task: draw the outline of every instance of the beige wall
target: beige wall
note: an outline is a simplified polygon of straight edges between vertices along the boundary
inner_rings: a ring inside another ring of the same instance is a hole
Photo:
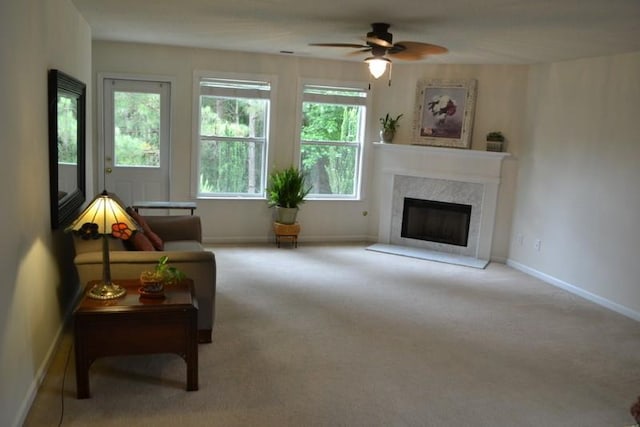
[[[64,265],[58,247],[65,237],[51,231],[49,212],[48,136],[47,113],[47,69],[58,68],[89,83],[91,50],[90,29],[68,0],[22,0],[2,2],[0,8],[0,147],[0,168],[3,180],[0,214],[0,269],[2,276],[0,283],[0,411],[0,426],[19,425],[28,410],[51,351],[62,326],[61,321],[78,284],[62,283],[60,265]]]
[[[172,148],[171,197],[176,200],[189,200],[191,196],[192,104],[193,70],[275,75],[277,79],[277,99],[274,110],[275,128],[272,141],[271,165],[284,166],[295,161],[295,140],[297,92],[299,79],[316,79],[346,81],[369,81],[366,67],[360,62],[333,61],[275,55],[253,54],[151,45],[104,42],[96,41],[93,47],[93,64],[94,78],[100,73],[114,73],[134,75],[157,75],[172,77],[176,83],[172,93],[175,113],[172,123]],[[491,130],[501,130],[509,137],[509,150],[517,154],[522,126],[527,70],[526,66],[480,66],[399,64],[394,65],[392,87],[383,79],[374,83],[372,93],[373,101],[367,140],[378,140],[378,118],[389,112],[404,115],[396,143],[410,143],[414,109],[416,84],[421,79],[437,78],[446,79],[474,78],[478,80],[478,96],[472,148],[485,150],[484,135]],[[362,201],[309,201],[302,207],[299,218],[303,228],[301,239],[325,241],[376,239],[378,225],[376,189],[371,184],[372,145],[365,146],[365,186]],[[204,239],[209,242],[266,241],[270,236],[271,214],[264,201],[199,200],[198,212],[203,218]],[[505,183],[501,188],[493,256],[500,259],[506,259],[508,246],[515,175],[515,160],[507,160],[504,169]]]
[[[640,53],[531,66],[527,97],[526,129],[523,138],[510,255],[510,259],[534,273],[542,273],[568,287],[574,286],[606,301],[600,301],[640,320],[640,229],[638,223],[640,213]],[[541,251],[534,249],[535,239],[541,239]],[[520,234],[524,240],[521,245],[517,239]]]

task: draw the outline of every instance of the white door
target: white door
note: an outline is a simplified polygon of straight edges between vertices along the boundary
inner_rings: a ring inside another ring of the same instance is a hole
[[[138,201],[169,201],[170,103],[170,83],[116,79],[103,79],[104,151],[101,182],[105,190],[115,193],[127,207]]]

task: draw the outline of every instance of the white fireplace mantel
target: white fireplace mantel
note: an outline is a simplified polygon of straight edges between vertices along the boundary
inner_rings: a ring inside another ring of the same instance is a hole
[[[403,244],[452,253],[458,253],[484,260],[490,260],[491,248],[502,165],[503,160],[510,153],[492,152],[399,144],[373,143],[375,150],[375,173],[380,183],[380,208],[378,238],[379,243],[397,242],[399,236],[392,236],[392,231],[397,232],[397,206],[394,213],[393,203],[394,197],[394,183],[397,177],[407,177],[429,180],[444,180],[443,185],[451,181],[462,183],[481,184],[480,194],[474,197],[481,199],[478,207],[481,212],[476,212],[477,223],[475,228],[475,235],[469,236],[471,240],[467,248],[454,247],[450,245],[432,244],[428,242],[405,240]]]
[[[405,175],[418,176],[428,170],[428,177],[444,179],[461,180],[468,182],[500,182],[502,160],[511,154],[503,152],[494,152],[414,145],[400,144],[391,144],[372,142],[377,152],[377,159],[382,161],[383,168],[389,170],[400,168],[401,173]],[[418,175],[413,175],[408,172],[414,172]]]

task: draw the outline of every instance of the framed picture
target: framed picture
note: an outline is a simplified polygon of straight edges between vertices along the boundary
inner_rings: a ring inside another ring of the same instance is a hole
[[[470,80],[438,80],[420,81],[417,86],[416,97],[416,108],[414,122],[414,144],[470,149],[476,93],[476,80]]]

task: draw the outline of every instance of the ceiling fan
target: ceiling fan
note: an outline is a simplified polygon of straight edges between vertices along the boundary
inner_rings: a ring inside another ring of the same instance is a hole
[[[358,49],[350,54],[371,53],[372,56],[368,57],[364,60],[369,65],[369,69],[372,75],[376,79],[383,75],[386,70],[387,65],[393,62],[385,55],[402,60],[420,60],[429,55],[448,53],[448,49],[444,47],[432,44],[412,41],[403,41],[393,44],[393,35],[387,31],[391,25],[387,23],[371,23],[372,30],[366,34],[366,44],[344,43],[312,43],[311,46],[330,47],[341,47]]]

